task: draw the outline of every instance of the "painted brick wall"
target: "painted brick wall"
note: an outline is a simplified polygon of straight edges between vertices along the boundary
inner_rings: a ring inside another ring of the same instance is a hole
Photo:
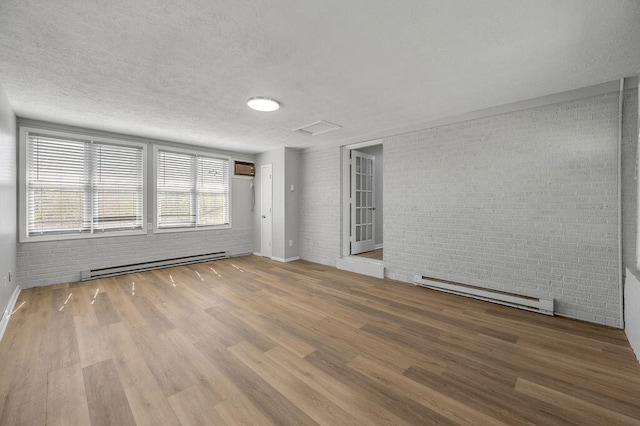
[[[23,243],[18,245],[18,279],[22,288],[26,288],[66,282],[78,281],[83,270],[120,265],[221,251],[228,251],[231,255],[251,253],[253,229],[226,229],[224,230],[155,234],[136,236],[98,238],[60,241]]]
[[[638,126],[640,118],[638,108],[638,89],[625,92],[623,115],[623,178],[622,193],[623,209],[622,213],[623,223],[623,261],[625,268],[625,284],[624,293],[625,315],[625,332],[630,343],[635,352],[636,356],[640,361],[640,273],[637,266],[636,241],[637,243],[638,184],[636,168],[639,131]]]
[[[385,139],[385,196],[384,217],[385,264],[388,277],[411,282],[414,275],[422,275],[546,298],[554,297],[558,314],[619,327],[620,315],[617,275],[617,189],[616,155],[618,96],[613,93],[429,129]]]
[[[300,185],[300,255],[302,259],[327,265],[335,265],[340,252],[340,149],[336,147],[317,151],[307,150],[301,152],[299,173]]]
[[[624,267],[632,271],[637,271],[636,265],[637,259],[636,254],[637,230],[637,189],[636,170],[638,139],[638,93],[637,89],[625,91],[623,102],[623,123],[622,156],[622,197],[623,261]]]
[[[28,242],[19,243],[17,250],[17,273],[18,283],[24,288],[76,281],[80,279],[80,273],[85,270],[215,252],[226,251],[233,255],[253,253],[253,191],[250,185],[250,180],[242,177],[231,177],[231,229],[209,230],[163,233],[134,236],[105,237],[71,240]],[[154,182],[153,175],[153,167],[148,167],[147,182],[149,186],[148,209],[148,218],[154,215],[153,198],[151,194]],[[148,165],[153,164],[153,152],[152,145],[155,141],[142,139],[137,142],[148,143]],[[241,160],[252,160],[252,156],[225,153]],[[37,122],[32,125],[56,129],[58,125]],[[102,135],[100,131],[78,129],[84,133]],[[133,137],[115,135],[116,138],[138,140]],[[161,146],[173,146],[172,142],[157,142]],[[69,131],[66,127],[60,125],[60,130]],[[176,144],[181,148],[191,148],[184,145]],[[114,136],[107,133],[105,137]]]

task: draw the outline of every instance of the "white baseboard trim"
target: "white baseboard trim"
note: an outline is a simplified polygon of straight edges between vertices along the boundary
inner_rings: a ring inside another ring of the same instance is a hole
[[[298,256],[290,258],[286,258],[273,257],[272,255],[271,259],[276,261],[285,263],[293,261],[300,260],[300,257]]]
[[[1,341],[7,326],[16,303],[21,290],[20,286],[16,286],[16,288],[10,299],[7,307],[0,323],[0,341]]]
[[[262,254],[258,252],[254,252],[253,255],[262,257]]]
[[[375,249],[379,249],[383,248],[383,244],[376,244],[374,247]]]
[[[371,259],[354,256],[339,258],[336,262],[336,267],[339,269],[357,273],[378,278],[384,278],[384,266],[383,262]]]
[[[241,257],[246,256],[248,256],[256,253],[246,252],[244,253],[238,253],[231,255],[230,253],[229,258]]]

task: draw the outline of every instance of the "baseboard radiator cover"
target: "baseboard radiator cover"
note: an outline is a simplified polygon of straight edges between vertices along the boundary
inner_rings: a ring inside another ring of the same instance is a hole
[[[414,285],[450,293],[517,308],[553,316],[554,314],[554,300],[543,299],[496,290],[490,289],[424,276],[415,275],[414,280]]]
[[[231,257],[228,252],[216,252],[204,254],[179,257],[174,258],[123,265],[94,269],[85,271],[81,271],[81,281],[85,281],[100,278],[158,269],[217,260]]]

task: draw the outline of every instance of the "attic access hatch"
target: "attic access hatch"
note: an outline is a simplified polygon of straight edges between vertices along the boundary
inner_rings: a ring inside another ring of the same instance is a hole
[[[293,128],[293,132],[300,132],[311,136],[315,136],[326,133],[332,131],[337,130],[342,128],[342,126],[322,120],[294,129]]]
[[[251,176],[251,177],[255,176],[255,167],[254,163],[250,162],[238,161],[234,161],[234,175],[239,176]]]

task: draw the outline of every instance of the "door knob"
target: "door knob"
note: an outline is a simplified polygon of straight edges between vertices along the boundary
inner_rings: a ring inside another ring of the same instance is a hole
[[[265,218],[267,217],[264,215],[262,215],[263,220]]]

